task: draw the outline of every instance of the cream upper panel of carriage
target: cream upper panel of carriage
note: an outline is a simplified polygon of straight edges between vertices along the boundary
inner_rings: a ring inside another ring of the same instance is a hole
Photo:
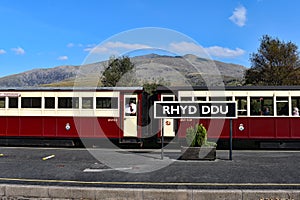
[[[253,97],[266,96],[270,97],[275,96],[283,96],[281,97],[287,96],[285,97],[292,96],[300,96],[300,90],[298,91],[266,91],[262,90],[252,91],[215,91],[211,90],[213,91],[179,91],[178,93],[179,99],[182,97],[234,97],[232,98],[237,97],[243,96],[246,97],[248,96]],[[195,99],[197,98],[192,98]]]
[[[228,94],[228,96],[232,95],[233,96],[248,96],[252,97],[265,96],[272,97],[270,96],[277,97],[275,96],[283,97],[296,96],[300,96],[300,90],[291,90],[293,91],[285,90],[272,91],[264,90],[258,90],[256,91],[226,91],[226,97]]]
[[[180,91],[178,92],[179,100],[184,99],[188,99],[186,98],[191,97],[192,100],[196,101],[200,99],[209,101],[210,99],[210,97],[224,97],[224,100],[226,100],[225,96],[226,97],[241,96],[247,96],[248,94],[248,92],[242,91]],[[203,99],[204,98],[206,99]],[[212,99],[213,101],[213,98]]]
[[[0,98],[0,116],[72,116],[95,117],[119,117],[119,106],[120,92],[111,92],[107,91],[103,92],[92,92],[88,91],[80,92],[66,92],[60,91],[58,92],[54,91],[34,92],[24,91],[22,92],[12,92],[3,94]]]
[[[299,116],[300,100],[300,90],[261,90],[241,91],[236,90],[232,91],[178,91],[178,97],[179,101],[237,101],[237,106],[238,116],[243,117],[295,117]]]
[[[44,96],[48,96],[65,97],[95,97],[93,96],[100,97],[118,97],[120,96],[120,92],[116,91],[76,91],[74,92],[46,92],[45,91]]]

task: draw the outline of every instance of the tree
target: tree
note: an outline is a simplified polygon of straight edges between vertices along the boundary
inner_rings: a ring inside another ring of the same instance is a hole
[[[153,95],[156,90],[158,86],[168,86],[171,84],[163,79],[165,78],[160,77],[162,78],[157,79],[153,78],[152,81],[144,81],[143,83],[143,87],[145,92],[151,95]]]
[[[275,86],[280,85],[291,85],[300,84],[299,76],[300,74],[298,69],[299,63],[298,47],[291,42],[287,42],[281,41],[277,38],[273,38],[267,35],[264,35],[261,40],[261,43],[257,53],[251,54],[250,59],[252,65],[251,68],[246,71],[245,78],[245,85],[271,85]]]
[[[113,57],[109,59],[108,64],[103,73],[101,81],[102,85],[106,87],[114,87],[118,84],[120,86],[130,86],[131,81],[136,82],[137,82],[136,79],[128,74],[129,72],[133,71],[134,67],[135,67],[133,63],[131,61],[129,57],[126,57],[116,58]],[[121,80],[122,78],[126,80],[125,82]],[[124,84],[126,85],[121,85]]]

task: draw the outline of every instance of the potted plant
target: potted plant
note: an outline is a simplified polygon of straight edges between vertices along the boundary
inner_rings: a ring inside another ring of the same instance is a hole
[[[182,154],[181,159],[202,160],[215,160],[216,158],[216,148],[217,144],[213,142],[208,142],[207,139],[207,131],[203,124],[196,124],[195,127],[192,126],[186,129],[186,140],[187,146],[182,146],[181,148]]]

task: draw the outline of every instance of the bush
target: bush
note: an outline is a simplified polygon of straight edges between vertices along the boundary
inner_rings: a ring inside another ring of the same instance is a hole
[[[203,124],[196,124],[195,127],[190,126],[192,127],[187,128],[186,133],[186,140],[187,144],[191,147],[212,146],[216,146],[216,143],[212,142],[208,142],[207,139],[207,131]]]

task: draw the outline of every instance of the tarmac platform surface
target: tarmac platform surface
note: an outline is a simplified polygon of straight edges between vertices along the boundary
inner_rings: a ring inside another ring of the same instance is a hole
[[[125,197],[120,199],[135,199],[136,195],[143,195],[136,199],[147,199],[143,192],[151,194],[166,195],[163,199],[167,199],[175,193],[187,197],[182,199],[200,199],[193,195],[200,191],[208,195],[219,195],[220,199],[251,199],[244,196],[250,193],[258,198],[257,194],[262,194],[259,198],[264,199],[271,198],[267,195],[273,194],[272,198],[295,199],[300,199],[300,151],[233,151],[233,160],[229,160],[229,151],[217,150],[217,159],[213,161],[190,161],[176,160],[181,155],[178,150],[164,149],[164,158],[161,159],[161,150],[138,150],[104,149],[98,148],[92,149],[46,148],[0,147],[0,154],[0,195],[6,196],[16,189],[18,195],[24,197],[20,191],[26,191],[26,187],[30,188],[35,187],[41,189],[37,191],[47,190],[46,194],[40,198],[51,198],[50,189],[63,187],[66,191],[81,190],[89,191],[93,188],[93,199],[99,199],[94,191],[103,190],[113,195],[112,191],[133,191],[134,198]]]

